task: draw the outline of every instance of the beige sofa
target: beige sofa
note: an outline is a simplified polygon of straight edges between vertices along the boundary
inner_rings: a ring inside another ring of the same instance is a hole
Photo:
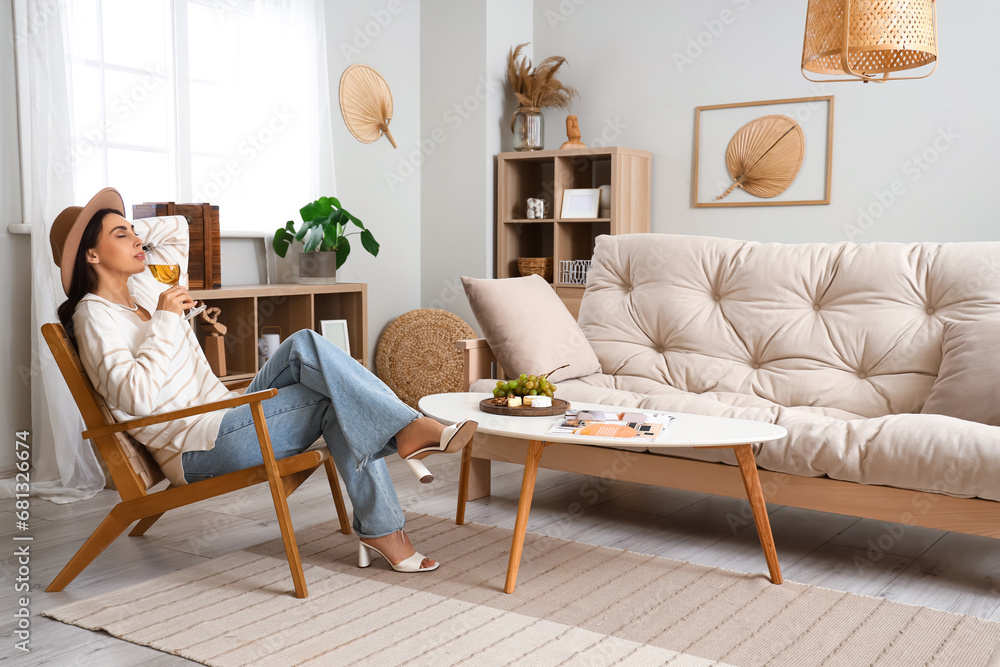
[[[1000,427],[937,414],[919,414],[938,378],[946,323],[1000,319],[1000,243],[767,244],[708,237],[646,234],[599,237],[578,320],[603,372],[560,382],[557,394],[565,399],[774,422],[786,428],[789,437],[754,449],[767,502],[995,537],[1000,534]],[[542,467],[744,498],[731,450],[671,450],[674,455],[553,444],[545,449]],[[524,462],[526,443],[479,434],[472,449],[470,500],[489,494],[490,460]],[[489,391],[493,385],[490,368],[493,357],[484,339],[461,342],[471,390]],[[987,389],[996,401],[1000,380]]]

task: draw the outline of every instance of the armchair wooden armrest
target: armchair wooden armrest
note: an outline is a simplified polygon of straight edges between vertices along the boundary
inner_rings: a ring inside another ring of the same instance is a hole
[[[492,364],[496,359],[485,338],[478,339],[469,339],[456,341],[456,347],[461,350],[463,362],[463,382],[464,390],[468,391],[474,381],[479,379],[494,377],[492,368]],[[498,365],[497,373],[501,372]]]
[[[86,439],[91,439],[142,427],[165,422],[250,403],[257,403],[277,395],[279,390],[273,388],[223,400],[183,409],[156,414],[119,423],[105,425],[84,431],[82,435]]]

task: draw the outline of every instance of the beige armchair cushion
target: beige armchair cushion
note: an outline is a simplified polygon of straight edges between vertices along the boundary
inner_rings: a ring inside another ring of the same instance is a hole
[[[601,367],[593,349],[573,317],[548,283],[537,274],[524,277],[504,279],[474,279],[463,275],[462,281],[472,309],[486,339],[503,369],[512,377],[520,373],[535,374],[546,373],[564,364],[570,365],[550,375],[549,380],[556,384],[568,378],[581,377],[601,372]]]
[[[946,322],[944,326],[943,357],[938,377],[922,410],[923,414],[940,414],[1000,427],[1000,356],[997,351],[1000,344],[1000,321],[985,320],[976,322]]]

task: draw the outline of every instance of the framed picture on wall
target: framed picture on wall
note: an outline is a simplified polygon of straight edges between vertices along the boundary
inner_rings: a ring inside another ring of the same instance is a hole
[[[695,109],[695,137],[691,199],[693,207],[725,207],[803,205],[824,205],[830,203],[831,194],[834,99],[832,95],[701,106]]]
[[[322,336],[350,355],[350,348],[348,332],[347,320],[341,319],[335,320],[320,320],[321,331],[320,332]]]

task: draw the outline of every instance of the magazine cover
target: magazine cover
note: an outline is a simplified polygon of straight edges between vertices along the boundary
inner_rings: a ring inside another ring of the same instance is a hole
[[[558,420],[548,433],[551,434],[592,436],[597,437],[615,437],[640,441],[655,441],[675,417],[665,413],[654,413],[624,412],[618,413],[598,411],[586,411],[568,410],[562,418]]]

